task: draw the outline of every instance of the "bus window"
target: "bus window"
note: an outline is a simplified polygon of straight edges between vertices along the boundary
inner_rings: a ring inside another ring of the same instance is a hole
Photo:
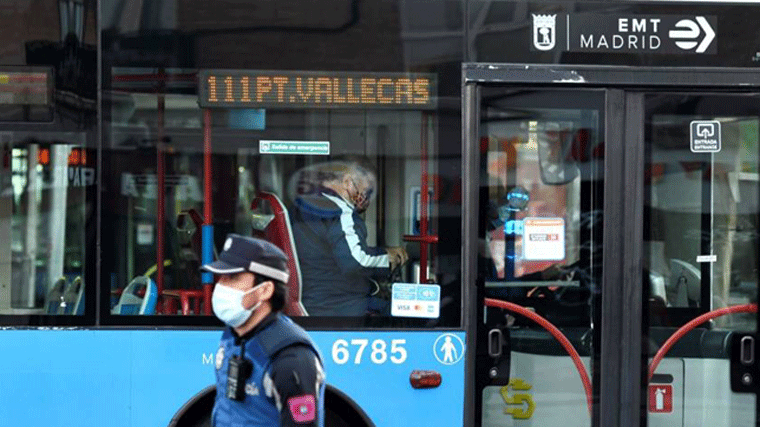
[[[543,122],[529,120],[522,123],[494,124],[490,127],[489,144],[486,169],[489,181],[488,191],[491,214],[489,227],[493,227],[486,233],[487,252],[493,264],[493,276],[507,283],[544,270],[558,264],[571,264],[578,261],[578,248],[580,209],[580,188],[576,173],[571,172],[572,168],[554,162],[551,158],[561,158],[563,147],[569,147],[572,140],[587,131],[573,122],[548,120]],[[552,227],[562,233],[550,233],[544,236],[547,240],[544,249],[535,246],[531,230],[544,227]],[[551,241],[557,241],[556,247],[548,247]],[[490,286],[499,286],[500,282],[494,281]]]
[[[649,151],[645,177],[648,188],[645,246],[648,250],[645,262],[648,274],[652,325],[677,326],[701,313],[725,307],[755,302],[758,276],[757,255],[757,200],[758,118],[748,105],[733,100],[723,105],[735,105],[737,111],[719,111],[720,98],[707,96],[677,98],[673,95],[648,95],[647,135]],[[747,314],[717,318],[714,323],[733,329],[755,330],[754,316]],[[702,153],[690,141],[701,133],[710,132],[721,135],[720,146]]]
[[[201,228],[204,222],[203,169],[201,134],[201,114],[194,95],[143,93],[144,89],[135,80],[159,85],[163,81],[151,70],[115,71],[113,84],[117,90],[111,93],[111,119],[109,135],[113,149],[107,152],[106,161],[116,194],[112,194],[106,214],[111,227],[104,231],[114,243],[111,251],[124,256],[105,256],[107,278],[110,285],[110,312],[117,315],[194,314],[210,314],[210,307],[204,301],[199,270],[201,263]],[[169,86],[170,91],[175,86],[192,85],[193,74],[170,72],[171,78],[179,82]]]
[[[435,79],[427,74],[367,74],[337,73],[237,71],[114,69],[110,136],[113,148],[105,153],[110,177],[119,179],[111,213],[113,240],[124,257],[107,257],[104,270],[111,277],[111,314],[211,315],[210,297],[215,277],[201,275],[197,267],[220,250],[228,232],[269,239],[293,259],[289,284],[291,303],[285,313],[310,318],[348,317],[378,325],[457,324],[459,313],[459,278],[458,231],[439,241],[440,201],[449,206],[443,219],[459,225],[459,202],[454,181],[439,174],[440,156],[437,145],[438,115],[430,109],[435,106]],[[167,81],[164,95],[146,93],[145,82]],[[184,94],[183,86],[198,81],[198,96]],[[441,248],[456,260],[440,263]],[[204,230],[213,228],[213,239],[203,239]],[[417,293],[424,293],[429,300],[417,300]],[[451,158],[458,169],[458,157]]]
[[[84,149],[85,134],[3,132],[0,136],[2,140],[4,162],[0,180],[2,191],[0,195],[0,235],[4,244],[0,273],[1,282],[11,284],[0,288],[0,314],[84,315],[84,264],[86,211],[85,188],[95,185],[95,175],[90,158],[92,152]]]
[[[509,106],[508,102],[517,102],[527,95],[514,95],[503,100],[495,97],[486,101],[480,142],[486,150],[482,157],[481,218],[482,245],[480,275],[485,283],[486,295],[528,301],[527,305],[544,304],[564,296],[584,305],[593,280],[588,258],[591,232],[595,224],[589,183],[598,173],[594,160],[602,150],[599,111],[591,109],[565,109],[535,108],[525,111]]]

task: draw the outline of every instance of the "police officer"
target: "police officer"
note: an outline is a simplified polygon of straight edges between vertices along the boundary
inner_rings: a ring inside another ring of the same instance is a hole
[[[239,426],[323,426],[324,374],[319,353],[305,331],[280,312],[286,302],[288,272],[286,255],[277,247],[263,240],[230,234],[217,261],[204,265],[202,269],[216,274],[219,278],[211,297],[214,314],[228,326],[224,331],[215,359],[217,389],[211,424],[216,427]]]

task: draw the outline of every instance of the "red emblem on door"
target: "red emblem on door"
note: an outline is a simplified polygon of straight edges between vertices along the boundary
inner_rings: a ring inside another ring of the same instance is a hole
[[[654,413],[671,413],[673,409],[673,393],[671,385],[658,385],[649,385],[649,412]]]

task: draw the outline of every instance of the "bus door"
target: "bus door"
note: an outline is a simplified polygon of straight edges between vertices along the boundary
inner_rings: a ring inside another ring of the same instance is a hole
[[[760,133],[760,78],[744,71],[696,70],[688,73],[671,70],[602,67],[465,64],[463,70],[464,279],[472,288],[470,330],[477,339],[470,343],[474,419],[477,426],[702,426],[756,426],[757,369],[756,352],[758,257],[758,156]]]

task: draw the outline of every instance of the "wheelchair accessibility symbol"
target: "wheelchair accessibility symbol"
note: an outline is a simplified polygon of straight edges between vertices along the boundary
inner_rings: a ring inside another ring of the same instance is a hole
[[[434,355],[439,362],[445,365],[452,365],[458,363],[463,358],[465,350],[464,344],[461,338],[456,335],[449,333],[445,333],[437,338],[434,344]]]

